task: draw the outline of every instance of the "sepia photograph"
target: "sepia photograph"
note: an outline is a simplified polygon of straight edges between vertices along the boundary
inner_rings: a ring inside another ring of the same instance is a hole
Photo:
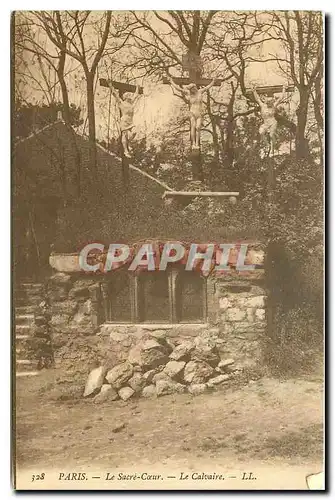
[[[134,10],[19,10],[11,13],[11,121],[12,377],[12,485],[15,490],[206,491],[278,491],[325,490],[324,305],[324,61],[325,16],[318,10]]]

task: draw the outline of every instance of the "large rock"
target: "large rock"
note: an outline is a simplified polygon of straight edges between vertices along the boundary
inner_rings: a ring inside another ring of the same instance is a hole
[[[103,384],[101,387],[100,393],[106,393],[112,390],[113,389],[111,385],[109,384]]]
[[[184,369],[184,379],[187,383],[192,384],[200,384],[206,382],[214,372],[213,368],[207,363],[202,361],[198,361],[194,360],[187,363]]]
[[[186,360],[188,359],[190,354],[194,348],[194,343],[191,341],[184,341],[176,347],[175,348],[169,356],[171,360],[179,361],[182,360]]]
[[[192,360],[196,360],[201,361],[207,363],[213,367],[217,366],[220,361],[220,357],[218,349],[214,340],[209,337],[197,337],[195,340],[195,348],[191,356]]]
[[[213,367],[217,366],[220,360],[220,357],[219,352],[217,349],[213,350],[207,350],[199,349],[197,348],[192,354],[192,360],[202,361],[206,363],[207,363]]]
[[[216,341],[217,333],[212,333],[213,328],[212,330],[208,330],[202,335],[197,336],[194,340],[194,343],[196,348],[205,349],[214,349],[216,346]]]
[[[156,339],[161,341],[165,341],[167,333],[166,330],[161,330],[157,329],[159,330],[154,330],[150,331],[150,336],[151,336]]]
[[[264,309],[258,308],[260,309],[256,309],[255,314],[257,320],[264,321],[265,319],[265,309]]]
[[[157,397],[156,385],[147,385],[142,391],[142,396],[146,398],[153,398]]]
[[[88,376],[85,387],[83,396],[86,397],[97,392],[100,389],[103,384],[107,370],[105,366],[100,366],[100,367],[93,369]]]
[[[135,393],[135,392],[132,388],[128,387],[122,387],[118,392],[118,393],[120,397],[123,401],[126,401],[132,397]]]
[[[146,385],[146,380],[141,373],[136,372],[133,375],[128,381],[129,386],[136,392],[141,392],[142,388]]]
[[[53,314],[51,318],[51,319],[50,323],[52,327],[59,327],[66,326],[68,325],[70,320],[71,320],[71,315],[67,314]],[[62,330],[62,328],[59,329]]]
[[[147,338],[149,339],[144,339],[141,345],[142,349],[145,351],[157,348],[161,348],[162,347],[160,343],[156,339],[152,338]]]
[[[60,301],[52,302],[49,310],[52,315],[55,314],[64,314],[73,315],[76,311],[78,308],[78,304],[76,301],[70,300],[62,300],[64,301]]]
[[[224,371],[229,367],[235,363],[234,359],[224,359],[226,360],[221,360],[218,365],[218,368],[223,371]]]
[[[183,370],[186,363],[185,361],[176,361],[172,360],[167,363],[163,371],[170,377],[173,378],[171,379],[176,378],[176,379],[180,378]]]
[[[117,391],[109,384],[103,384],[100,392],[94,399],[94,403],[102,403],[108,401],[112,401],[117,400],[119,396],[118,395]]]
[[[231,375],[227,374],[221,374],[223,375],[219,375],[211,379],[207,382],[207,387],[211,387],[210,388],[227,382],[231,377]]]
[[[120,363],[107,372],[106,378],[109,383],[110,384],[117,389],[121,388],[133,375],[133,369],[132,365],[128,362]]]
[[[68,285],[71,283],[71,277],[70,275],[65,273],[60,272],[53,275],[49,278],[48,287],[52,286],[52,287]]]
[[[156,368],[157,369],[152,369],[148,371],[143,374],[143,377],[145,381],[145,385],[151,384],[153,380],[153,377],[158,373],[158,369]]]
[[[206,384],[190,384],[192,385],[188,386],[188,392],[193,395],[197,395],[201,394],[205,392],[207,388]]]
[[[148,339],[146,340],[142,340],[129,351],[128,360],[131,364],[138,365],[145,371],[155,368],[160,365],[164,364],[168,361],[168,357],[166,348],[160,343],[154,339]]]
[[[266,299],[265,295],[260,295],[258,296],[252,297],[247,300],[247,305],[248,307],[257,308],[264,308],[265,306],[265,299]]]
[[[219,305],[220,309],[225,310],[232,305],[227,297],[221,297],[219,300]]]
[[[163,371],[162,371],[155,374],[152,379],[152,381],[155,385],[159,380],[164,380],[169,379],[169,376]]]
[[[227,311],[227,320],[232,322],[243,321],[245,318],[246,314],[246,310],[237,308],[229,308]]]
[[[95,284],[94,280],[77,280],[73,285],[69,292],[69,298],[74,298],[78,300],[82,300],[87,299],[90,297],[90,289],[89,287],[94,285]]]
[[[73,318],[73,322],[76,324],[80,325],[84,324],[90,325],[91,323],[91,301],[90,299],[82,303],[81,302],[76,313]]]
[[[170,379],[161,379],[163,380],[158,380],[156,384],[156,390],[158,398],[160,396],[177,393],[181,393],[185,392],[185,387],[184,385],[174,381]]]
[[[64,273],[57,273],[50,278],[48,284],[48,294],[49,298],[53,301],[62,300],[67,298],[68,292],[71,285],[71,276]]]

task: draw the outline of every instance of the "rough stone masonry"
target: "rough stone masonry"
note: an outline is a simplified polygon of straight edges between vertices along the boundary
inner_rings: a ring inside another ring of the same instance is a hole
[[[264,344],[266,337],[266,298],[267,294],[264,282],[264,271],[261,267],[251,272],[240,273],[234,272],[221,276],[207,277],[207,318],[203,324],[121,324],[105,323],[102,313],[101,281],[104,277],[88,275],[64,265],[64,254],[62,265],[53,263],[54,271],[47,284],[47,296],[50,319],[49,325],[56,367],[61,367],[71,372],[79,372],[85,379],[92,369],[102,366],[110,370],[128,360],[133,367],[141,366],[128,359],[133,349],[149,336],[159,342],[167,341],[171,351],[163,357],[160,364],[153,369],[164,366],[161,370],[172,379],[175,384],[194,385],[191,373],[194,359],[177,359],[175,349],[184,346],[198,338],[210,338],[218,352],[216,368],[221,361],[232,359],[237,370],[241,370],[247,367],[257,367],[262,361]],[[181,368],[183,380],[178,382],[174,370],[182,366],[170,362],[188,362]],[[221,371],[210,375],[207,380],[220,375]],[[104,379],[101,387],[109,384],[104,373]],[[159,391],[164,391],[164,383],[159,383]],[[150,392],[146,383],[144,393]],[[134,373],[139,373],[138,368],[133,368]],[[141,369],[141,375],[147,373]],[[170,360],[171,352],[175,353]],[[136,391],[130,384],[130,389]]]
[[[146,334],[130,349],[127,360],[110,367],[103,365],[93,369],[88,376],[83,396],[94,398],[94,402],[99,403],[119,399],[126,400],[136,397],[154,398],[170,394],[187,392],[193,395],[197,395],[220,386],[226,385],[238,370],[233,359],[221,359],[215,338],[209,331],[206,336],[198,336],[191,340],[186,340],[176,345],[162,336],[156,336],[152,334]]]

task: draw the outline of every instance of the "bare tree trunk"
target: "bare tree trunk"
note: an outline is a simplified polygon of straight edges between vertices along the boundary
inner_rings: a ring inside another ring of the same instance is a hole
[[[234,108],[235,96],[237,88],[231,83],[232,93],[228,105],[227,109],[226,130],[226,140],[224,149],[225,153],[225,157],[226,161],[225,162],[229,169],[232,167],[234,158]]]
[[[296,150],[296,155],[298,159],[306,158],[309,154],[308,140],[305,137],[305,131],[307,122],[308,104],[308,90],[304,88],[300,90],[300,102],[296,112],[297,116],[297,124],[295,140]]]
[[[226,163],[229,169],[230,168],[231,168],[233,164],[234,156],[234,141],[233,143],[234,135],[233,133],[234,129],[234,123],[233,118],[234,117],[230,116],[227,119],[226,130],[226,134],[225,151]]]
[[[323,131],[324,127],[322,109],[322,94],[321,90],[322,86],[322,75],[321,70],[316,79],[315,84],[315,95],[313,99],[314,113],[317,124],[318,130],[318,135],[319,145],[321,153],[321,157],[323,157]]]
[[[210,115],[212,128],[213,136],[213,140],[214,158],[216,163],[218,167],[219,166],[220,158],[219,151],[220,153],[219,142],[219,141],[217,129],[217,125],[212,115]]]
[[[211,124],[212,130],[213,145],[214,155],[214,161],[217,169],[219,165],[220,156],[219,154],[220,150],[218,133],[217,128],[217,123],[215,118],[212,112],[209,93],[207,91],[207,99],[206,103],[207,107],[207,112],[209,116]]]
[[[315,118],[319,127],[322,132],[324,127],[323,121],[323,117],[321,109],[322,103],[322,95],[321,91],[322,87],[322,76],[321,71],[315,81],[315,91],[314,106]]]
[[[87,92],[87,108],[89,131],[89,145],[90,165],[93,172],[97,174],[97,160],[96,137],[95,112],[94,97],[93,76],[90,72],[86,74]]]

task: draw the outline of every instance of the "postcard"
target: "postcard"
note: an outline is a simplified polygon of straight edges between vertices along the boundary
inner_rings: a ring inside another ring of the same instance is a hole
[[[324,205],[324,15],[318,11],[163,11],[71,11],[17,11],[12,13],[12,255],[13,479],[14,490],[324,490]]]

